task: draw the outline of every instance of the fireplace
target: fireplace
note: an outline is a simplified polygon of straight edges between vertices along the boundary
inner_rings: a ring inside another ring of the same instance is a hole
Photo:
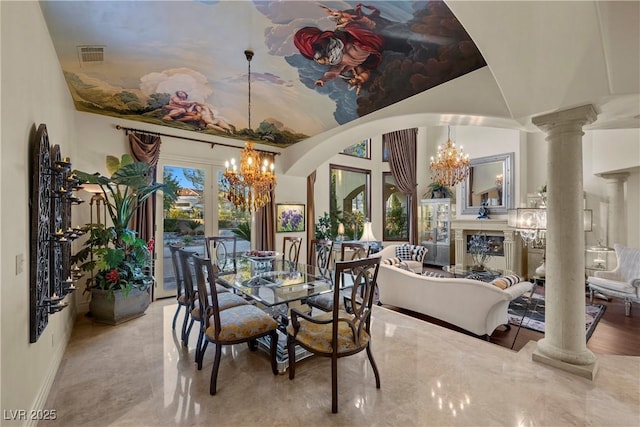
[[[486,220],[470,219],[457,219],[452,221],[451,227],[455,237],[455,264],[456,268],[463,269],[468,268],[471,264],[471,257],[467,250],[469,240],[472,235],[480,233],[484,234],[491,239],[494,252],[487,265],[490,269],[496,269],[504,272],[504,274],[517,274],[523,276],[527,276],[521,271],[523,268],[521,259],[523,251],[522,244],[522,239],[516,239],[515,229],[508,226],[506,220],[484,219]]]

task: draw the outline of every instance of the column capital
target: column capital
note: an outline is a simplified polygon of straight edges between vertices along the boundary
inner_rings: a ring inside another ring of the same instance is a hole
[[[549,131],[558,126],[565,125],[572,125],[580,129],[585,125],[594,122],[597,117],[597,113],[592,104],[586,105],[569,109],[538,116],[532,118],[532,123],[542,130]]]
[[[630,173],[628,172],[619,172],[615,173],[603,173],[595,174],[598,176],[604,179],[619,182],[625,182],[630,175]]]

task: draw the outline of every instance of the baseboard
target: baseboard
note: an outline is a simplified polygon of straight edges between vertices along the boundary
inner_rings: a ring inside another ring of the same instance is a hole
[[[73,308],[70,312],[70,319],[67,320],[72,323],[71,324],[68,335],[65,337],[64,344],[59,346],[56,352],[51,355],[49,368],[45,379],[33,403],[30,413],[36,413],[45,409],[52,410],[56,408],[45,408],[50,392],[54,382],[64,354],[71,336],[77,313]],[[35,427],[38,423],[38,419],[28,419],[23,426]],[[47,422],[44,420],[43,424]]]

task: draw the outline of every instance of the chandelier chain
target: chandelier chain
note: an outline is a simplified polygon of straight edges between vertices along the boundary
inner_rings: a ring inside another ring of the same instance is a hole
[[[222,183],[227,199],[238,209],[253,212],[271,202],[271,191],[276,187],[276,179],[273,160],[261,155],[254,147],[253,142],[247,141],[244,148],[241,152],[239,166],[239,171],[234,159],[225,162],[225,170]],[[245,50],[245,56],[248,62],[248,131],[251,132],[251,60],[253,56],[253,51]]]

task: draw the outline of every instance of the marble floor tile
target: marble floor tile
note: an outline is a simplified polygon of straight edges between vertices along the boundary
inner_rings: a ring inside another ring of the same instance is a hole
[[[145,316],[115,327],[99,325],[84,316],[79,317],[45,407],[57,410],[57,420],[47,422],[46,427],[159,426],[299,426],[565,426],[640,426],[640,357],[597,355],[600,366],[594,382],[532,361],[533,341],[517,352],[380,307],[375,307],[372,325],[372,350],[381,375],[381,389],[376,389],[372,370],[364,353],[339,360],[339,414],[331,414],[331,379],[329,359],[309,358],[296,364],[296,378],[291,381],[287,375],[274,376],[271,372],[267,354],[261,351],[251,352],[246,345],[224,347],[218,382],[218,392],[214,397],[208,394],[213,357],[212,345],[207,350],[202,371],[196,369],[193,346],[197,337],[197,327],[193,328],[189,348],[183,347],[179,339],[180,331],[170,329],[176,306],[173,299],[152,303]]]

